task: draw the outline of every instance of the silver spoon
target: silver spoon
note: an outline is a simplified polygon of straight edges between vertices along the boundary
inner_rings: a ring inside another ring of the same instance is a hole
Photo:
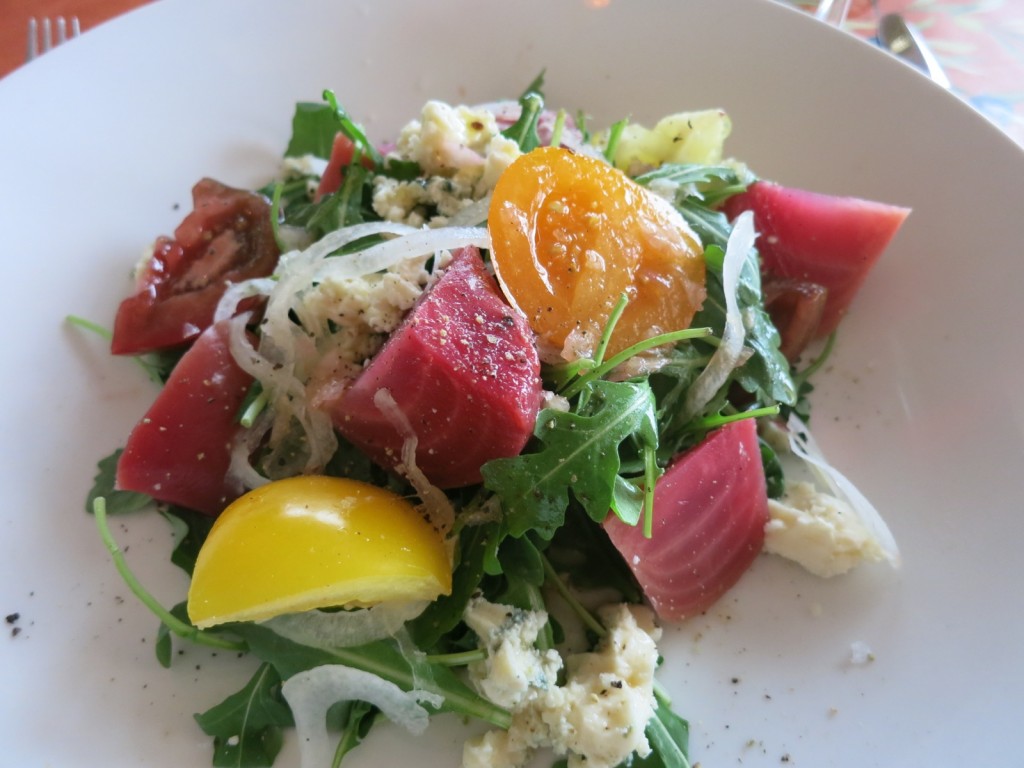
[[[880,19],[878,29],[878,40],[882,47],[916,66],[942,87],[949,89],[951,84],[920,32],[898,13],[889,13]]]

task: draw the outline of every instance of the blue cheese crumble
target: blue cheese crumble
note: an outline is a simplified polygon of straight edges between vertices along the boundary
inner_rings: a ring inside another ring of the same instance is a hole
[[[820,492],[809,482],[787,483],[784,495],[778,500],[769,499],[769,521],[765,528],[764,550],[796,562],[815,575],[829,577],[845,573],[863,562],[880,562],[888,559],[885,550],[849,504],[834,496]]]
[[[500,175],[521,153],[517,143],[503,136],[494,114],[489,109],[450,105],[433,99],[425,104],[419,117],[406,125],[399,134],[395,147],[388,155],[394,159],[418,163],[423,178],[406,181],[380,176],[374,179],[373,208],[383,219],[415,226],[443,226],[455,215],[475,202],[483,200],[493,189]]]
[[[465,619],[489,654],[486,660],[469,667],[470,681],[480,694],[512,711],[512,723],[508,730],[494,730],[466,743],[463,753],[463,768],[518,768],[526,763],[537,749],[550,748],[558,755],[566,755],[569,768],[614,768],[635,753],[642,757],[651,753],[644,730],[656,707],[653,686],[658,654],[656,643],[661,635],[650,610],[643,606],[616,604],[600,609],[599,616],[608,633],[592,652],[568,655],[564,661],[566,681],[558,686],[556,678],[564,663],[554,650],[540,651],[534,644],[547,619],[545,612],[526,611],[476,598],[467,607]]]

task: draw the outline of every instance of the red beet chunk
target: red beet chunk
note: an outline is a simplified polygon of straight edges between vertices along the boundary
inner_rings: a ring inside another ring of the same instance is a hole
[[[663,620],[680,620],[697,615],[712,605],[738,581],[762,549],[768,514],[766,486],[754,420],[746,419],[717,429],[670,465],[655,487],[653,536],[645,539],[641,527],[627,525],[611,514],[604,525],[614,545],[626,560],[655,611]]]
[[[381,411],[373,399],[381,388],[387,391],[411,426],[418,441],[415,463],[432,483],[445,489],[481,482],[480,466],[491,459],[518,455],[531,435],[539,406],[541,386],[535,339],[524,319],[505,302],[475,247],[457,251],[446,271],[331,410],[336,429],[380,465],[392,469],[399,465],[405,436],[393,416]]]

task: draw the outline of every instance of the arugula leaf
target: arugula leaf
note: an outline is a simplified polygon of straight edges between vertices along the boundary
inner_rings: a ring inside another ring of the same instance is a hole
[[[245,640],[249,648],[261,659],[273,665],[283,680],[299,672],[324,664],[342,664],[374,674],[397,685],[405,691],[420,689],[443,696],[444,702],[438,711],[451,712],[480,719],[502,728],[507,728],[511,722],[510,713],[476,694],[447,667],[411,659],[392,640],[382,640],[359,646],[326,650],[315,649],[286,639],[265,626],[254,624],[231,624],[230,630]]]
[[[406,626],[417,646],[425,649],[435,647],[441,638],[453,630],[460,622],[469,599],[478,588],[484,575],[484,560],[498,541],[500,525],[495,522],[464,529],[459,538],[459,560],[453,572],[453,580],[451,593],[436,600],[428,606],[420,616],[409,622]]]
[[[337,121],[339,131],[349,138],[354,144],[357,151],[355,160],[359,160],[359,154],[369,158],[373,164],[374,168],[379,168],[384,164],[383,159],[359,125],[355,123],[344,108],[340,106],[333,91],[326,89],[323,93],[323,98],[327,102]]]
[[[338,728],[342,733],[333,759],[332,766],[339,766],[345,755],[358,746],[367,735],[373,724],[377,710],[374,706],[362,701],[346,701],[328,712],[329,719],[334,717],[338,718]]]
[[[306,226],[309,231],[322,235],[350,225],[365,221],[364,211],[372,211],[372,207],[368,204],[368,199],[372,194],[372,173],[361,165],[355,163],[347,167],[342,185],[337,191],[324,197],[319,204],[315,204]]]
[[[158,629],[155,645],[155,654],[162,667],[167,668],[171,667],[173,649],[172,638],[173,633],[166,623],[161,622]],[[186,624],[190,623],[187,613],[187,601],[181,601],[170,609],[170,614]]]
[[[765,404],[793,404],[796,400],[796,388],[792,380],[789,363],[779,350],[780,338],[777,330],[764,308],[760,275],[760,262],[756,249],[752,249],[742,267],[737,299],[743,316],[746,333],[745,345],[755,352],[736,372],[735,381]],[[682,202],[678,207],[684,217],[698,233],[705,245],[707,252],[712,244],[724,251],[732,228],[723,213],[709,209],[691,198]],[[707,261],[707,299],[692,324],[710,326],[720,334],[725,323],[725,300],[722,282],[721,264],[714,258]]]
[[[271,766],[282,745],[281,729],[294,724],[291,712],[281,694],[281,679],[271,664],[263,663],[244,688],[205,712],[193,716],[203,731],[214,738],[213,766]]]
[[[646,382],[613,382],[598,380],[588,383],[581,394],[577,413],[546,409],[539,414],[534,434],[541,447],[534,452],[488,462],[481,469],[485,486],[500,497],[505,513],[508,533],[518,538],[531,530],[548,540],[563,523],[571,492],[595,521],[602,521],[613,505],[620,466],[619,446],[627,437],[649,429],[654,422],[655,405],[652,391]]]
[[[531,93],[535,93],[543,97],[544,82],[546,74],[546,68],[543,68],[529,85],[524,90],[521,94],[520,99]]]
[[[172,506],[162,511],[162,514],[171,526],[176,544],[169,559],[191,577],[201,547],[214,523],[216,518],[179,506]]]
[[[766,495],[771,499],[779,499],[785,491],[785,480],[783,467],[775,451],[763,438],[759,437],[758,439],[761,458],[766,478]]]
[[[285,157],[300,157],[307,154],[323,159],[329,159],[335,137],[339,130],[339,121],[336,111],[327,103],[299,102],[296,106],[292,122],[292,135],[285,151]]]
[[[614,156],[622,134],[629,123],[629,118],[624,118],[612,124],[609,129],[607,142],[603,152],[604,157],[610,163],[614,164]]]
[[[634,181],[648,187],[654,181],[668,181],[678,186],[676,200],[678,204],[691,197],[697,198],[706,206],[710,207],[731,196],[746,190],[752,179],[741,179],[736,169],[730,166],[720,165],[715,166],[696,163],[666,163],[653,170],[637,176]]]
[[[504,130],[501,135],[516,142],[524,154],[542,145],[537,130],[537,126],[544,104],[542,96],[537,92],[528,91],[520,98],[521,112],[520,116],[516,122]]]
[[[572,504],[566,514],[566,523],[554,536],[544,555],[557,573],[567,577],[570,584],[578,589],[613,589],[620,593],[626,602],[637,603],[643,601],[643,595],[631,571],[622,556],[598,524],[591,520],[578,504]]]
[[[508,538],[504,539],[498,552],[498,557],[506,582],[503,590],[494,597],[494,601],[532,611],[546,610],[539,588],[544,583],[545,573],[542,558],[538,548],[525,536],[521,538]]]
[[[688,722],[674,713],[668,705],[659,698],[654,715],[648,723],[645,733],[653,752],[644,758],[634,757],[632,764],[633,768],[691,768],[688,756],[689,728]]]
[[[94,483],[87,496],[85,507],[86,511],[91,514],[94,510],[96,498],[103,497],[106,501],[106,514],[125,514],[139,510],[150,504],[154,500],[149,495],[140,493],[115,489],[117,465],[124,449],[119,448],[110,455],[100,460],[97,465],[99,471],[94,477]]]

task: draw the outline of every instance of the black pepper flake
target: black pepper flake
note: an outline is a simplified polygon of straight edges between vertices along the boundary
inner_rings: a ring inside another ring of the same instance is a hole
[[[612,688],[620,689],[624,688],[623,687],[623,682],[620,680],[613,680],[610,684]]]
[[[7,615],[5,619],[8,624],[13,624],[17,622],[20,618],[20,612],[14,612]]]

